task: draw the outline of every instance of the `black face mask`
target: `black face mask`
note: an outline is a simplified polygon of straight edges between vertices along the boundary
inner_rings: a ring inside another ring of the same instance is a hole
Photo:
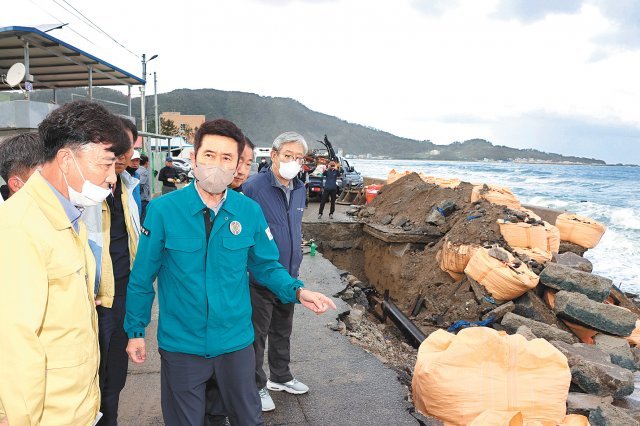
[[[137,173],[137,168],[135,168],[127,167],[126,170],[129,174],[133,176],[136,171]]]

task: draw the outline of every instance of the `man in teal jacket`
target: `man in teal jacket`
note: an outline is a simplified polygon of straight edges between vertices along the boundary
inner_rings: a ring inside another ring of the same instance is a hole
[[[153,283],[157,277],[160,304],[158,341],[161,357],[161,399],[165,424],[204,424],[205,383],[212,377],[218,382],[221,398],[233,424],[262,424],[261,406],[254,378],[255,361],[252,345],[254,339],[247,269],[285,303],[298,301],[318,314],[336,306],[324,295],[304,289],[302,282],[291,277],[278,261],[279,253],[259,205],[243,195],[226,189],[233,179],[244,144],[244,135],[233,123],[222,119],[205,122],[196,133],[192,161],[196,180],[184,189],[167,194],[149,203],[136,258],[128,286],[124,328],[130,340],[126,351],[134,363],[143,363],[146,357],[145,328],[150,323],[151,309],[155,294]]]

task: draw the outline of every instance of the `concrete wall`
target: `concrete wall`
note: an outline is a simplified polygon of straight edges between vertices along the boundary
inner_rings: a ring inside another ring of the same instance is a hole
[[[38,102],[23,100],[18,100],[7,102],[0,102],[0,136],[11,136],[17,134],[35,130],[43,119],[51,112],[59,106],[55,104]]]

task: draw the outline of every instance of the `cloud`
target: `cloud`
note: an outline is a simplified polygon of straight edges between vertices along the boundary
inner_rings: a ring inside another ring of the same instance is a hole
[[[534,1],[528,0],[501,0],[497,6],[495,16],[504,19],[516,19],[525,23],[529,23],[544,19],[548,14],[573,14],[579,11],[583,5],[583,0],[538,0]]]
[[[598,7],[603,16],[604,16],[615,24],[615,30],[606,33],[597,39],[598,41],[627,48],[635,48],[640,47],[640,2],[633,0],[618,0],[614,1],[600,0],[592,0],[593,4]]]
[[[587,117],[563,115],[544,112],[532,112],[518,117],[501,119],[499,123],[492,127],[494,135],[492,143],[522,148],[534,147],[540,150],[568,155],[578,156],[601,159],[609,163],[625,163],[640,164],[640,128],[626,123],[598,121]]]
[[[428,15],[439,16],[443,15],[447,9],[451,9],[457,7],[458,3],[458,0],[412,0],[411,5],[416,9],[423,13]]]

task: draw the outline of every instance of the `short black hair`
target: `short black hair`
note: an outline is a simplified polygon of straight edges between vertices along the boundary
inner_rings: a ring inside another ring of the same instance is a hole
[[[246,144],[247,145],[253,150],[254,150],[256,146],[255,145],[249,138],[250,137],[245,136],[245,140]]]
[[[82,100],[66,104],[50,113],[38,126],[38,131],[44,146],[44,161],[47,162],[52,160],[60,149],[67,147],[77,148],[92,143],[110,145],[108,150],[118,156],[122,155],[131,148],[131,143],[119,117],[109,112],[102,106],[94,102]]]
[[[34,168],[44,163],[44,146],[37,133],[33,133],[20,134],[9,138],[0,143],[0,176],[6,182],[8,182],[9,177],[15,175],[22,175]]]
[[[197,131],[194,140],[194,155],[196,155],[201,146],[202,140],[205,135],[218,135],[228,137],[234,139],[238,145],[238,161],[244,149],[245,143],[245,137],[241,130],[236,125],[230,121],[225,119],[214,119],[203,123]]]
[[[119,117],[125,129],[131,131],[133,138],[133,142],[135,145],[135,143],[138,138],[138,131],[136,125],[130,120],[124,117],[121,116]]]
[[[141,154],[140,157],[140,165],[144,165],[148,163],[149,159],[145,154]]]

